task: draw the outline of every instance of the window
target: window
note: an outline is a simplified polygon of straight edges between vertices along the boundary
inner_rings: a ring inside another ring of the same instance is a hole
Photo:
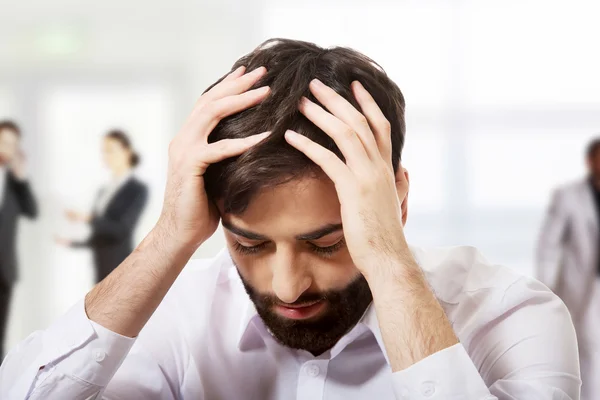
[[[411,174],[410,209],[407,236],[412,243],[419,245],[474,245],[480,248],[490,261],[508,265],[532,274],[534,246],[550,188],[583,174],[582,154],[588,139],[600,130],[600,79],[600,54],[596,50],[600,27],[594,19],[600,6],[597,2],[581,1],[552,5],[540,0],[513,2],[464,0],[456,2],[371,2],[367,8],[362,3],[335,1],[324,5],[314,0],[302,3],[272,0],[265,2],[261,38],[284,37],[312,41],[323,46],[341,45],[355,48],[377,61],[401,88],[407,100],[407,137],[403,161]],[[555,22],[561,20],[561,29],[556,29]]]

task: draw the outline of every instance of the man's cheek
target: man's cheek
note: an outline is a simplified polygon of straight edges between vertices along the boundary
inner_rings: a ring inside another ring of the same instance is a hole
[[[255,288],[261,292],[266,292],[270,291],[271,286],[272,274],[268,266],[263,263],[248,261],[250,260],[243,260],[243,257],[232,257],[237,267],[239,273],[244,280],[249,283]]]

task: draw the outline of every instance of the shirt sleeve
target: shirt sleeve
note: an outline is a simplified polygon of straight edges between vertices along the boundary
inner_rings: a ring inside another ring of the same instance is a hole
[[[393,374],[393,381],[394,391],[397,399],[431,400],[436,399],[466,399],[480,400],[497,399],[489,391],[463,346],[460,343],[440,351],[420,361],[406,369]]]
[[[396,399],[432,400],[453,399],[478,400],[548,400],[579,400],[581,384],[576,336],[569,312],[562,301],[542,284],[534,279],[521,277],[505,290],[487,296],[489,304],[473,312],[469,321],[487,320],[470,331],[465,340],[460,343],[433,354],[409,367],[392,375]],[[475,291],[473,300],[480,299]]]
[[[120,367],[134,343],[135,339],[122,336],[111,331],[88,319],[84,309],[84,301],[81,300],[56,322],[46,330],[32,334],[7,355],[0,370],[0,398],[13,399],[42,399],[46,400],[59,399],[90,399],[101,398],[103,390]]]
[[[20,208],[22,214],[27,216],[30,218],[36,218],[38,214],[38,208],[37,203],[32,190],[28,181],[20,181],[14,178],[14,186],[17,196]]]

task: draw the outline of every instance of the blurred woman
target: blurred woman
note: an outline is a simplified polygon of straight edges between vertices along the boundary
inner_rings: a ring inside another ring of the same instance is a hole
[[[148,193],[147,186],[133,176],[133,168],[141,162],[138,155],[133,149],[130,140],[126,134],[118,130],[114,130],[105,135],[102,148],[104,162],[111,172],[112,178],[110,182],[100,190],[91,213],[81,213],[71,210],[66,211],[67,218],[75,222],[87,223],[91,225],[91,236],[85,241],[79,242],[58,238],[59,243],[73,247],[87,247],[92,250],[95,264],[96,282],[100,281],[121,263],[133,250],[133,235],[137,223],[147,201]]]

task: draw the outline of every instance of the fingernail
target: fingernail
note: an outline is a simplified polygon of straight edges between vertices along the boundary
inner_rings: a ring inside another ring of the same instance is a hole
[[[311,83],[312,85],[318,88],[324,87],[325,85],[318,79],[316,78],[311,81]]]
[[[260,67],[252,71],[251,73],[255,75],[260,75],[266,72],[266,68],[263,66]]]
[[[247,138],[253,141],[257,141],[257,142],[262,140],[269,135],[270,135],[271,132],[264,132],[262,133],[253,135]]]
[[[265,94],[269,92],[270,91],[270,87],[269,86],[266,86],[262,87],[258,89],[257,90],[258,93],[262,95],[263,94]]]

